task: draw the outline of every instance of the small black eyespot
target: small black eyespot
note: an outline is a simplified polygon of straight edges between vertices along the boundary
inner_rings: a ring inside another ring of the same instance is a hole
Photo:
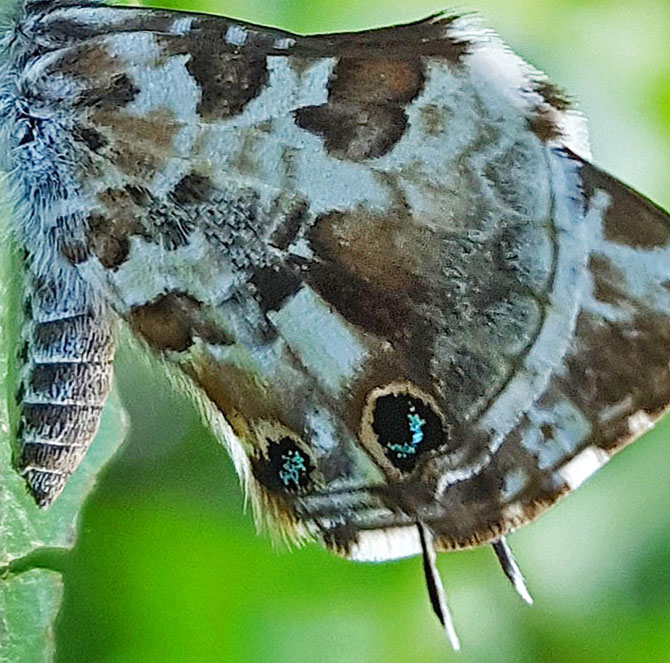
[[[447,443],[447,438],[440,418],[429,405],[419,399],[406,394],[389,394],[378,397],[374,405],[372,428],[385,454],[395,467],[404,472],[409,472],[413,470],[420,455],[443,446]]]
[[[267,447],[266,454],[253,462],[253,468],[256,478],[270,491],[276,493],[293,493],[298,494],[306,492],[313,482],[314,466],[308,454],[300,448],[294,439],[289,436],[285,436],[276,441],[266,437]]]

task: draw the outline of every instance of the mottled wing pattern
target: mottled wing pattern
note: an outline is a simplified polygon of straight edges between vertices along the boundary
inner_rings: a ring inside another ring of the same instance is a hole
[[[356,34],[303,37],[206,16],[106,7],[65,7],[27,21],[35,43],[19,79],[22,95],[35,116],[46,111],[56,138],[66,142],[81,222],[59,249],[70,266],[153,350],[178,367],[197,385],[240,473],[262,511],[290,537],[317,537],[338,553],[358,559],[385,559],[420,552],[418,521],[429,526],[438,550],[489,542],[528,521],[595,470],[662,413],[670,399],[670,227],[667,214],[588,163],[581,121],[552,86],[470,18],[440,17],[405,26]]]

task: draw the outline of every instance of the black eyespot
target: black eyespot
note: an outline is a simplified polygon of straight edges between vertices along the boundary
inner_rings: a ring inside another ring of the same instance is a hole
[[[372,428],[385,454],[395,467],[403,472],[409,472],[413,470],[420,455],[443,446],[448,442],[441,419],[431,406],[421,400],[410,395],[402,394],[389,394],[378,397],[374,405],[372,424]]]
[[[295,440],[287,435],[277,440],[266,438],[267,448],[264,456],[254,461],[253,466],[254,476],[270,491],[276,493],[289,493],[300,494],[306,492],[313,483],[314,466],[308,454],[300,448]]]

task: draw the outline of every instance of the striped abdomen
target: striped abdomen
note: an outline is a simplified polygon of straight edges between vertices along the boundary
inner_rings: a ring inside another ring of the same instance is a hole
[[[85,287],[75,275],[67,274],[61,283],[43,283],[28,293],[26,322],[23,331],[24,347],[22,353],[21,383],[17,399],[22,412],[17,434],[16,467],[26,480],[29,490],[40,507],[48,506],[60,493],[69,477],[81,461],[98,428],[101,412],[111,384],[114,344],[110,314],[91,304]]]

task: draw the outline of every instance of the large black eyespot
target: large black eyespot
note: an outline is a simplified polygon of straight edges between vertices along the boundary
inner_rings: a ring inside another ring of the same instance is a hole
[[[276,440],[266,438],[267,447],[263,456],[253,461],[254,476],[270,491],[276,493],[289,493],[300,494],[306,492],[313,483],[313,476],[315,468],[308,454],[297,444],[296,440],[288,436],[284,436]]]
[[[372,414],[372,429],[386,456],[396,468],[403,472],[409,472],[413,470],[420,455],[443,446],[448,442],[441,419],[431,406],[422,400],[406,393],[389,393],[378,397],[374,403]]]

